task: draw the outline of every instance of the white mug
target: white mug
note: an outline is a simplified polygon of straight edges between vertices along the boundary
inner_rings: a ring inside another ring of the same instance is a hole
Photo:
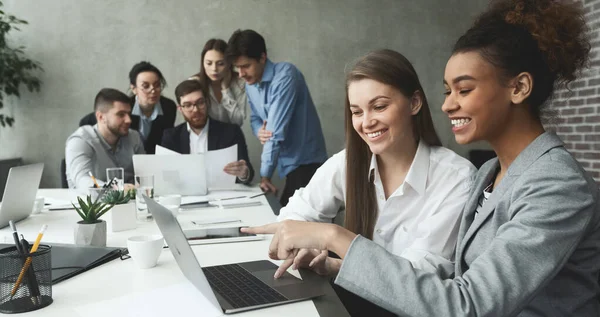
[[[164,245],[164,240],[162,235],[145,235],[143,236],[135,236],[128,238],[127,245],[130,255],[136,264],[143,269],[151,268],[156,266],[158,259]]]
[[[180,195],[175,195],[170,195],[160,196],[159,199],[159,203],[164,206],[173,205],[179,208],[181,204],[182,196]]]

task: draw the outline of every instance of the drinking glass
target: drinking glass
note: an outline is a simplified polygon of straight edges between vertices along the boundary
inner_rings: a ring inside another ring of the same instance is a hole
[[[136,191],[136,207],[138,214],[138,219],[148,221],[152,220],[152,215],[148,211],[147,206],[144,200],[143,195],[147,196],[150,198],[154,197],[154,175],[135,175],[134,180],[134,184]]]

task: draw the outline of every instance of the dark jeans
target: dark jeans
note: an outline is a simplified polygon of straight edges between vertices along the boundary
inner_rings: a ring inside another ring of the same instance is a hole
[[[281,196],[280,201],[282,207],[287,205],[289,199],[294,193],[298,189],[306,186],[316,171],[323,163],[312,163],[314,164],[301,165],[287,175],[285,185]]]

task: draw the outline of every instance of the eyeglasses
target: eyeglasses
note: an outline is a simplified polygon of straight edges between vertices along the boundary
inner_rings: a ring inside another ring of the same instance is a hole
[[[139,89],[143,91],[145,93],[149,93],[153,91],[151,90],[155,90],[156,92],[160,92],[162,89],[163,88],[161,83],[159,82],[152,84],[152,85],[148,83],[145,82],[139,86]]]
[[[193,103],[185,103],[181,104],[181,108],[186,111],[192,111],[194,107],[198,109],[199,111],[207,109],[206,108],[206,103],[204,99],[200,99]]]

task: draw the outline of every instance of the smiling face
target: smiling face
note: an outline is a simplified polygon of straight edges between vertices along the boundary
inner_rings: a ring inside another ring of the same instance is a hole
[[[116,137],[123,137],[128,135],[129,130],[131,123],[131,119],[130,115],[131,111],[131,104],[125,103],[119,101],[115,101],[110,109],[104,113],[99,111],[97,111],[98,124],[107,127],[105,128]]]
[[[467,144],[475,141],[484,140],[489,141],[498,137],[509,123],[511,107],[511,91],[515,88],[502,84],[497,68],[483,59],[478,52],[465,52],[453,55],[447,63],[444,76],[445,98],[442,109],[450,117],[457,144]]]
[[[393,87],[371,79],[361,79],[348,84],[348,99],[352,116],[352,124],[354,129],[367,144],[372,152],[377,155],[398,153],[396,151],[401,151],[404,145],[415,140],[413,129],[412,116],[419,112],[421,104],[420,100],[417,96],[409,98]]]

